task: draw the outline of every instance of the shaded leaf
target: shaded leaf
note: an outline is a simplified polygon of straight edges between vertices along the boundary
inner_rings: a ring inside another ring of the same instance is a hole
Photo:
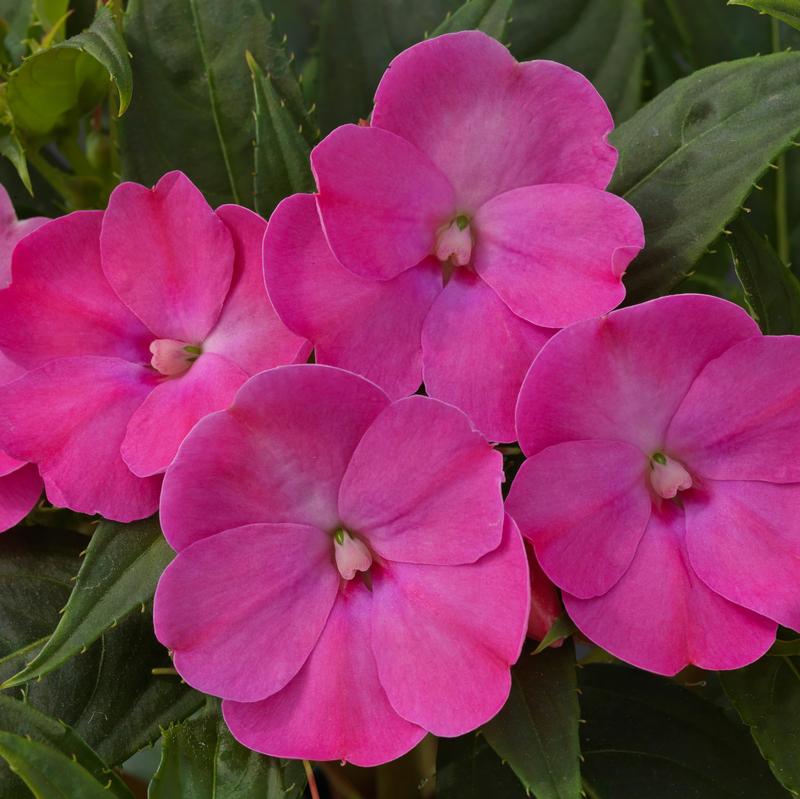
[[[499,799],[526,799],[528,795],[521,783],[510,768],[502,763],[483,736],[475,732],[458,738],[443,738],[439,740],[437,759],[437,799],[486,799],[493,796]]]
[[[190,797],[198,799],[297,799],[302,796],[306,783],[303,767],[300,761],[283,760],[265,756],[244,747],[234,740],[224,723],[216,701],[210,700],[206,711],[200,716],[165,730],[161,762],[149,788],[148,799],[173,799],[177,797]]]
[[[764,658],[743,669],[720,673],[720,680],[726,693],[744,721],[750,728],[753,737],[763,756],[780,782],[795,795],[800,795],[800,708],[800,657],[777,656]]]
[[[731,225],[732,235],[729,239],[737,275],[744,289],[746,301],[763,332],[770,335],[800,334],[800,282],[788,267],[784,265],[768,241],[742,218]]]
[[[722,710],[688,690],[664,678],[623,666],[592,665],[580,671],[581,711],[586,723],[581,726],[582,751],[585,759],[583,773],[588,795],[596,799],[750,799],[786,799],[787,795],[774,779],[743,726],[731,720]]]
[[[800,0],[728,0],[728,5],[741,6],[746,6],[762,13],[768,14],[777,19],[799,30],[800,30]]]
[[[781,53],[711,66],[675,83],[613,132],[611,141],[619,150],[619,164],[609,189],[625,197],[638,211],[644,222],[646,247],[629,268],[626,277],[630,303],[662,294],[680,280],[736,213],[758,177],[778,154],[788,147],[800,126],[800,53]]]
[[[531,647],[526,648],[512,671],[512,685],[510,697],[500,713],[482,728],[484,735],[498,755],[510,765],[525,787],[539,799],[579,799],[581,791],[579,735],[579,711],[574,648],[570,640],[559,647],[534,655]]]
[[[102,634],[153,597],[158,578],[175,555],[162,535],[157,519],[151,519],[127,525],[103,521],[89,541],[84,559],[65,609],[54,632],[33,660],[20,672],[4,683],[3,688],[18,685],[51,672],[69,658],[96,641]]]
[[[33,0],[0,0],[0,19],[5,23],[6,29],[4,44],[7,51],[15,60],[19,60],[25,51],[24,40],[27,36],[27,32],[31,22],[33,13]]]
[[[432,36],[466,30],[480,30],[497,39],[502,40],[513,0],[468,0],[463,5],[450,15],[433,31]]]
[[[644,14],[639,0],[562,0],[558,4],[547,0],[530,0],[515,4],[508,32],[512,52],[521,60],[539,58],[559,61],[581,72],[589,78],[607,102],[616,122],[622,122],[638,109],[641,99],[644,59]]]

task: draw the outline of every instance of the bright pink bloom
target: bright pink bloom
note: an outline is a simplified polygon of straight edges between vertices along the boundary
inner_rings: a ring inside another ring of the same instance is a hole
[[[345,125],[332,132],[311,154],[319,191],[316,200],[303,194],[286,199],[270,218],[264,253],[267,288],[278,313],[291,329],[315,343],[317,361],[351,369],[378,383],[394,398],[414,392],[424,377],[428,394],[461,407],[491,441],[515,438],[513,412],[518,390],[534,356],[556,328],[608,311],[624,298],[623,272],[644,243],[641,220],[625,201],[604,191],[616,164],[616,152],[606,141],[614,123],[602,99],[582,75],[549,60],[518,64],[503,45],[478,31],[441,36],[415,45],[394,59],[378,87],[370,126]]]
[[[173,651],[176,668],[192,687],[224,698],[223,709],[230,730],[245,745],[270,755],[371,765],[394,759],[413,747],[428,731],[447,736],[463,734],[491,718],[503,704],[510,688],[509,665],[518,658],[526,627],[529,601],[527,564],[522,540],[513,522],[504,515],[500,491],[502,460],[459,410],[431,398],[414,396],[393,402],[376,385],[351,373],[328,366],[297,365],[266,371],[244,384],[231,408],[204,418],[187,437],[165,478],[161,514],[165,536],[179,554],[162,576],[156,594],[154,619],[158,638]]]
[[[34,217],[23,220],[18,220],[10,197],[6,189],[0,183],[0,289],[5,288],[11,281],[11,267],[12,255],[17,243],[26,235],[49,221],[46,217]]]
[[[689,663],[711,670],[738,668],[757,659],[770,647],[778,623],[800,631],[800,349],[800,337],[765,337],[740,307],[709,296],[676,295],[614,312],[603,318],[579,323],[557,334],[538,355],[523,385],[517,409],[518,440],[528,458],[515,479],[506,506],[532,544],[544,571],[562,590],[567,613],[586,636],[619,658],[661,674],[674,674]]]
[[[543,640],[556,620],[564,613],[563,607],[556,588],[541,568],[536,558],[532,545],[528,542],[526,546],[530,576],[531,602],[527,632],[528,637],[538,641]]]
[[[250,374],[308,356],[309,344],[287,330],[274,313],[263,287],[260,253],[265,221],[242,207],[224,206],[214,212],[186,176],[176,172],[164,176],[153,190],[128,182],[115,188],[106,211],[80,211],[52,221],[20,241],[14,253],[12,285],[0,293],[0,351],[28,373],[0,391],[0,446],[16,458],[38,464],[50,500],[55,504],[125,522],[152,514],[157,508],[162,473],[171,462],[183,438],[201,417],[227,406]]]

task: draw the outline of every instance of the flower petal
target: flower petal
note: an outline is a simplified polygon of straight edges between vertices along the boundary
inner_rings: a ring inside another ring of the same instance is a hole
[[[567,612],[583,634],[615,656],[643,669],[670,676],[690,664],[709,670],[736,669],[753,662],[766,652],[775,639],[776,625],[764,617],[730,602],[712,591],[696,575],[689,564],[685,550],[683,513],[665,503],[660,513],[654,513],[639,546],[635,559],[622,579],[605,595],[589,599],[578,599],[565,592],[563,597]]]
[[[103,270],[114,291],[131,310],[153,333],[155,338],[170,338],[193,344],[201,343],[217,321],[232,280],[234,251],[228,229],[208,205],[202,194],[182,172],[170,172],[163,176],[152,190],[135,183],[122,183],[112,192],[102,226],[101,243]]]
[[[423,369],[426,389],[430,395],[453,404],[465,412],[490,441],[515,441],[514,411],[520,387],[533,359],[552,334],[552,331],[537,327],[514,315],[483,281],[468,270],[457,269],[429,312],[422,331]]]
[[[422,381],[421,328],[432,302],[443,287],[439,263],[429,259],[386,282],[359,277],[339,264],[331,252],[321,228],[314,197],[298,193],[282,201],[272,214],[264,241],[265,275],[268,291],[278,313],[289,328],[314,342],[316,363],[329,364],[361,374],[379,385],[394,399],[414,393]]]
[[[500,547],[472,564],[456,566],[426,566],[391,562],[384,572],[376,574],[373,584],[372,642],[380,680],[396,712],[437,735],[454,736],[471,731],[494,716],[505,703],[511,686],[510,665],[517,660],[525,637],[529,608],[529,576],[523,542],[513,521],[507,517]]]
[[[402,138],[381,129],[344,124],[330,134],[311,152],[311,163],[319,188],[318,204],[327,240],[337,259],[352,272],[367,278],[387,280],[416,265],[433,251],[437,232],[442,225],[450,222],[456,211],[452,187],[426,156]]]
[[[607,592],[622,576],[631,564],[651,513],[652,501],[646,486],[647,459],[639,449],[620,441],[587,440],[567,442],[546,448],[523,463],[514,479],[506,504],[507,512],[515,519],[523,535],[533,543],[538,560],[548,577],[563,589],[577,596],[586,598]]]
[[[292,365],[260,373],[243,385],[230,410],[209,415],[198,423],[185,440],[167,474],[162,495],[161,522],[168,541],[177,550],[219,531],[254,523],[299,523],[330,531],[338,525],[338,493],[343,474],[362,435],[390,400],[377,386],[353,374],[323,365]]]
[[[689,471],[709,478],[735,480],[762,480],[781,483],[800,482],[800,401],[800,338],[794,336],[768,337],[750,339],[730,348],[706,366],[693,383],[669,427],[666,445],[686,466]]]
[[[625,295],[622,277],[628,265],[645,243],[642,222],[633,207],[615,195],[586,186],[553,184],[524,187],[494,197],[479,209],[474,219],[476,243],[473,252],[473,266],[480,276],[491,286],[514,313],[530,322],[547,327],[560,327],[607,312],[621,302]]]
[[[500,487],[503,480],[502,458],[472,426],[468,418],[456,408],[427,397],[413,396],[395,402],[376,418],[357,446],[343,478],[339,495],[340,518],[345,527],[364,536],[382,558],[414,563],[456,564],[472,562],[498,546],[502,537],[503,505]]]
[[[11,267],[13,251],[19,241],[28,234],[49,221],[46,217],[33,217],[18,221],[12,201],[5,187],[0,184],[0,289],[7,287],[11,280]]]
[[[185,374],[165,380],[154,388],[130,418],[121,448],[122,457],[130,470],[139,477],[146,477],[164,472],[174,458],[181,443],[198,421],[210,413],[224,409],[232,403],[237,391],[248,379],[247,373],[226,358],[212,353],[203,353]]]
[[[297,674],[313,649],[329,615],[339,588],[339,575],[332,563],[333,542],[329,535],[313,527],[288,524],[255,524],[229,530],[199,541],[179,553],[160,578],[155,598],[154,621],[157,638],[174,653],[175,668],[193,688],[213,695],[245,702],[256,701],[279,691]]]
[[[529,542],[525,547],[529,566],[531,597],[531,606],[528,621],[527,636],[540,642],[544,639],[554,623],[564,612],[557,588],[550,580],[541,568],[532,546]],[[562,639],[553,642],[552,646],[559,646]]]
[[[99,514],[114,521],[128,522],[151,515],[157,508],[161,478],[141,479],[133,475],[122,460],[120,448],[130,417],[154,386],[155,380],[149,370],[116,358],[77,357],[58,359],[34,370],[0,390],[0,444],[12,457],[38,464],[49,497],[54,503],[88,515]]]
[[[371,124],[391,131],[413,143],[441,169],[456,189],[459,206],[473,212],[492,196],[522,186],[545,183],[569,183],[605,188],[614,170],[618,154],[606,141],[614,123],[604,101],[585,77],[563,65],[546,60],[518,64],[503,45],[483,33],[472,31],[430,38],[404,51],[391,62],[378,87]]]
[[[28,464],[9,473],[0,476],[0,532],[10,529],[25,517],[33,509],[40,497],[43,489],[42,481],[38,471],[35,466]],[[3,456],[0,452],[0,466]]]
[[[239,742],[252,749],[271,756],[315,760],[339,760],[366,767],[390,761],[409,751],[425,736],[425,730],[404,720],[393,710],[379,681],[374,658],[370,646],[370,617],[373,612],[371,595],[362,585],[357,585],[337,599],[317,644],[302,670],[282,691],[262,701],[253,703],[223,701],[223,714],[230,731]]]
[[[216,210],[217,215],[226,225],[231,235],[235,252],[233,280],[218,322],[203,343],[203,352],[220,354],[252,375],[276,366],[297,362],[305,362],[311,350],[310,342],[290,331],[277,315],[266,292],[262,263],[262,243],[266,227],[266,221],[248,209],[235,205],[225,205]]]
[[[730,600],[796,630],[800,630],[800,593],[797,588],[800,583],[800,521],[797,510],[800,506],[800,485],[742,481],[707,481],[702,492],[695,492],[685,503],[687,522],[687,550],[692,567],[701,579],[713,590]]]
[[[14,252],[12,286],[0,292],[0,346],[8,357],[30,369],[59,357],[79,355],[96,355],[122,358],[139,363],[147,363],[149,359],[148,345],[152,336],[138,319],[120,302],[102,273],[99,240],[103,213],[98,211],[79,211],[52,221],[32,233],[19,243]]]
[[[575,324],[554,336],[539,354],[521,389],[516,415],[520,445],[527,456],[558,442],[586,439],[623,440],[638,446],[649,455],[663,447],[667,427],[689,388],[704,366],[737,342],[761,335],[756,325],[740,306],[706,295],[673,295],[616,311],[603,318]]]

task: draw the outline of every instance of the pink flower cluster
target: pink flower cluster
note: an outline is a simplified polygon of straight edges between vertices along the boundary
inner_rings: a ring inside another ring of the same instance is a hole
[[[52,504],[125,522],[161,511],[162,530],[177,554],[158,584],[155,629],[187,683],[219,698],[233,735],[255,750],[279,756],[377,764],[404,754],[426,734],[461,735],[490,719],[505,702],[525,633],[542,638],[564,609],[584,635],[624,661],[668,675],[691,663],[709,669],[737,668],[768,650],[779,623],[800,630],[800,339],[765,337],[741,308],[711,297],[684,294],[612,312],[624,298],[623,273],[644,244],[641,221],[629,204],[604,190],[617,162],[607,138],[613,120],[588,80],[556,62],[517,63],[503,46],[481,33],[467,32],[424,41],[395,58],[379,85],[370,124],[337,128],[311,154],[318,192],[286,198],[267,222],[237,205],[212,209],[184,174],[170,172],[152,189],[123,182],[104,210],[18,223],[5,197],[0,234],[13,261],[0,266],[0,528],[18,523],[44,491]],[[504,508],[502,456],[491,444],[518,440],[526,457]]]

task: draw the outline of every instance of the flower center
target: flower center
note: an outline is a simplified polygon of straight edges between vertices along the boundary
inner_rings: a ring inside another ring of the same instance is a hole
[[[169,377],[176,377],[186,372],[202,353],[202,347],[173,339],[157,339],[151,342],[149,349],[152,355],[151,366],[162,375]]]
[[[661,497],[667,499],[674,498],[679,491],[683,491],[692,487],[693,481],[691,476],[682,463],[669,457],[661,452],[655,452],[650,459],[650,482],[655,492]]]
[[[449,261],[455,266],[465,266],[470,263],[473,243],[469,217],[462,214],[457,216],[448,224],[439,229],[434,252],[435,256],[443,263]]]
[[[336,565],[341,576],[346,580],[352,580],[358,572],[367,572],[372,564],[372,557],[365,543],[359,539],[352,536],[347,530],[340,528],[334,532],[334,550]]]

